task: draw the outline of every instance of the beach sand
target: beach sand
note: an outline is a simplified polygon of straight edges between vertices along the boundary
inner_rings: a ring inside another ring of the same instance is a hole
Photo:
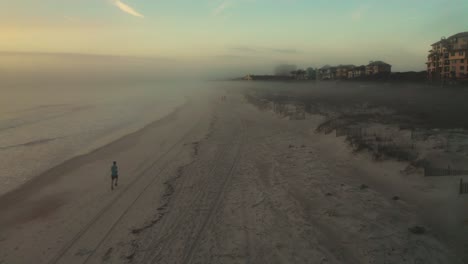
[[[173,113],[139,131],[124,137],[89,154],[75,158],[35,178],[24,185],[0,198],[0,263],[374,263],[464,263],[460,250],[452,248],[448,230],[435,228],[438,224],[447,224],[442,217],[427,218],[427,208],[437,199],[426,199],[446,194],[433,188],[431,182],[421,177],[409,177],[402,174],[405,164],[391,161],[376,163],[364,155],[356,155],[342,138],[316,133],[316,128],[324,119],[320,116],[310,116],[305,120],[291,120],[279,117],[270,111],[261,111],[246,101],[239,90],[207,90],[202,91]],[[111,192],[109,170],[112,160],[118,161],[120,172],[119,186]],[[426,229],[425,234],[414,234],[407,229],[419,225]],[[228,96],[226,102],[220,99],[222,95]]]

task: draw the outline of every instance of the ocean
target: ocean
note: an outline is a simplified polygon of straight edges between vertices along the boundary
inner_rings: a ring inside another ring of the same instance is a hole
[[[94,84],[88,83],[81,85],[46,85],[0,86],[0,195],[5,193],[19,186],[32,178],[61,163],[78,155],[84,154],[111,142],[125,135],[138,130],[151,123],[169,114],[186,101],[183,91],[186,84],[160,81],[154,81],[141,84]]]

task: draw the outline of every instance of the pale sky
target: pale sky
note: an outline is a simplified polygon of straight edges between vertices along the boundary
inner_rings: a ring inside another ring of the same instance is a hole
[[[383,60],[393,65],[393,71],[424,70],[426,57],[431,44],[442,37],[468,30],[468,0],[376,0],[372,1],[352,0],[184,0],[0,0],[0,52],[70,53],[145,57],[176,60],[204,66],[232,68],[256,65],[257,69],[269,72],[274,63],[293,63],[301,67],[313,66],[319,67],[325,64],[365,64],[372,60]]]

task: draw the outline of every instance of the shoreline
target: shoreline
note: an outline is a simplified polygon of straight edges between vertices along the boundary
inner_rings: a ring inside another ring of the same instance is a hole
[[[28,196],[27,194],[33,191],[38,191],[37,187],[39,186],[39,190],[45,187],[49,183],[51,183],[59,179],[61,174],[65,171],[80,164],[82,164],[93,159],[89,156],[97,155],[98,157],[100,153],[111,146],[120,144],[125,141],[141,134],[149,128],[156,126],[168,121],[190,103],[187,99],[182,104],[177,106],[170,112],[163,116],[132,132],[127,133],[124,135],[93,149],[77,155],[70,158],[57,165],[50,168],[29,179],[27,181],[0,195],[0,208],[8,208],[8,204],[13,200],[18,201],[26,200]]]
[[[184,104],[178,106],[176,110],[136,131],[107,144],[86,154],[75,157],[55,167],[0,197],[0,210],[5,213],[0,214],[0,247],[4,249],[0,255],[0,262],[15,263],[47,263],[57,260],[58,255],[61,260],[57,263],[75,263],[76,260],[61,262],[66,258],[76,258],[80,254],[64,255],[64,250],[70,247],[78,238],[86,239],[96,237],[105,236],[105,232],[119,222],[118,218],[126,214],[124,208],[129,210],[147,188],[152,189],[145,192],[156,196],[152,202],[158,203],[165,191],[164,181],[172,174],[177,163],[186,160],[185,156],[192,151],[190,143],[203,136],[211,119],[200,119],[209,115],[212,104],[203,104],[211,99],[195,98],[191,92]],[[109,168],[113,160],[117,160],[119,167],[119,186],[111,192]],[[151,212],[152,206],[146,205],[143,211],[135,213],[140,216],[144,212]],[[211,95],[205,89],[198,92],[203,95]],[[89,241],[81,246],[87,247],[94,242]],[[133,220],[138,223],[144,219],[138,217]]]
[[[40,86],[36,89],[26,86],[15,89],[5,88],[5,96],[17,100],[9,101],[6,106],[10,113],[5,114],[0,116],[0,155],[2,159],[0,163],[0,170],[4,173],[0,174],[0,196],[17,188],[31,179],[77,156],[89,153],[126,135],[137,131],[170,113],[187,101],[183,94],[191,94],[189,87],[174,83],[150,83],[129,85],[123,84],[113,87],[107,83],[97,87],[91,86],[69,86],[61,87],[57,85],[45,86]],[[30,98],[21,98],[22,93],[31,93]]]

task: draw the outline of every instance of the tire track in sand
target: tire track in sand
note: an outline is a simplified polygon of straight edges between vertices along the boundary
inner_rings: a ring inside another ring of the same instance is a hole
[[[61,263],[61,260],[71,253],[72,249],[80,240],[100,219],[106,215],[119,200],[133,188],[136,183],[142,180],[147,172],[153,169],[156,165],[160,163],[183,142],[189,137],[201,122],[198,122],[164,153],[157,160],[152,163],[145,169],[122,191],[96,214],[91,221],[86,224],[48,263],[51,264]],[[110,227],[109,229],[102,238],[100,238],[96,246],[94,246],[92,251],[90,251],[88,255],[81,263],[87,263],[90,259],[115,227],[132,206],[141,196],[151,184],[148,184],[141,190],[137,196]],[[171,160],[165,162],[161,169],[153,176],[151,183],[155,181],[158,177],[167,167]],[[183,149],[182,147],[174,156],[178,156]],[[70,263],[65,261],[64,263]]]

